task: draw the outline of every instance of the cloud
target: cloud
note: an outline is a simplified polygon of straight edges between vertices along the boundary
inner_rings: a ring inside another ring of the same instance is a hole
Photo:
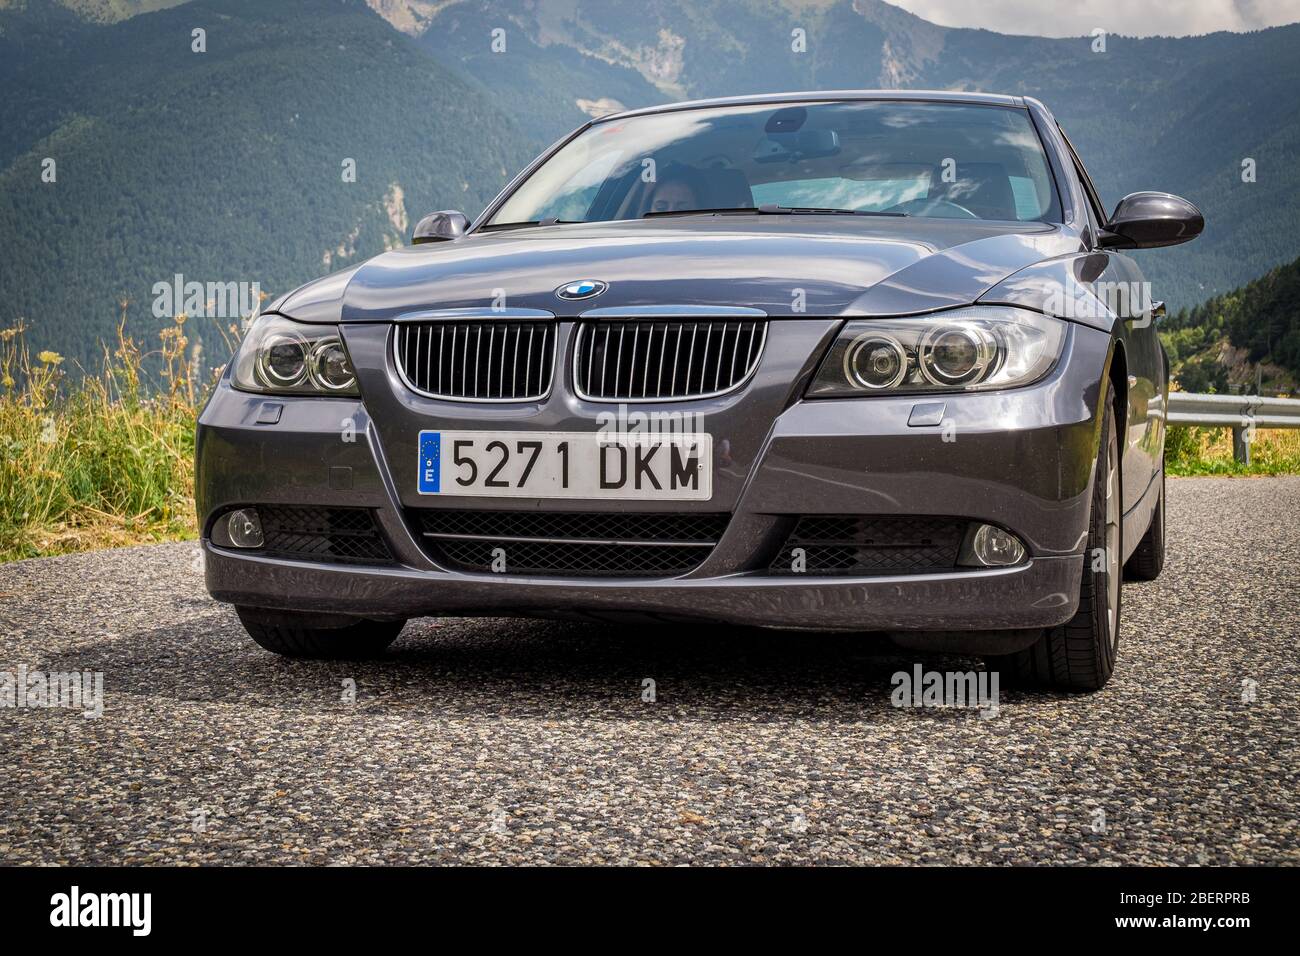
[[[933,23],[949,26],[976,27],[1003,33],[1059,37],[1084,36],[1099,27],[1110,33],[1137,36],[1187,36],[1226,30],[1241,32],[1300,21],[1300,0],[1124,0],[1075,0],[1044,3],[1040,0],[985,0],[975,5],[968,0],[887,0]]]

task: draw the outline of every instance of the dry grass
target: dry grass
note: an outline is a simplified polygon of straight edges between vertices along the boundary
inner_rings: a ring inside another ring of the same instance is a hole
[[[1300,429],[1263,429],[1256,431],[1251,447],[1251,465],[1242,466],[1233,459],[1232,432],[1230,428],[1215,428],[1176,426],[1170,428],[1167,444],[1167,463],[1169,474],[1183,476],[1223,475],[1228,476],[1259,476],[1289,474],[1300,474]]]
[[[158,349],[144,354],[120,324],[116,345],[104,348],[99,372],[71,384],[61,356],[48,351],[30,354],[23,325],[0,331],[0,561],[145,542],[190,538],[196,533],[193,494],[193,459],[196,410],[208,383],[201,380],[198,349],[188,350],[183,314],[160,333]],[[160,368],[155,381],[146,382],[146,367]]]

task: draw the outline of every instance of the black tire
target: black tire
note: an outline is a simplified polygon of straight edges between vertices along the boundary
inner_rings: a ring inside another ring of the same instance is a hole
[[[1147,582],[1156,580],[1161,573],[1165,562],[1166,546],[1166,486],[1164,470],[1162,466],[1160,493],[1148,529],[1126,564],[1124,570],[1126,580]]]
[[[1033,685],[1068,691],[1093,691],[1101,689],[1110,679],[1117,655],[1120,617],[1122,534],[1122,479],[1113,393],[1108,381],[1103,399],[1103,424],[1094,481],[1089,530],[1077,612],[1069,622],[1046,630],[1038,642],[1014,654],[986,659],[987,669],[999,671],[1003,681],[1020,685]]]
[[[406,621],[381,621],[361,620],[333,627],[306,626],[320,621],[320,617],[306,614],[296,615],[291,612],[268,612],[253,608],[237,607],[236,611],[246,631],[255,642],[266,650],[286,657],[325,660],[362,660],[378,657],[393,643],[405,625]]]

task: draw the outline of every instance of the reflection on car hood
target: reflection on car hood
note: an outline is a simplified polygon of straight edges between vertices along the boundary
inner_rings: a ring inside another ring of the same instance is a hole
[[[460,240],[400,248],[301,287],[267,308],[304,321],[385,321],[404,313],[448,308],[534,308],[569,317],[592,308],[633,308],[650,305],[751,306],[773,315],[879,315],[912,313],[968,304],[1006,277],[1037,261],[1079,250],[1080,242],[1061,227],[1038,223],[1006,223],[960,220],[810,216],[714,216],[537,227],[473,234]],[[579,280],[597,280],[609,286],[600,296],[572,302],[557,297],[556,289]]]

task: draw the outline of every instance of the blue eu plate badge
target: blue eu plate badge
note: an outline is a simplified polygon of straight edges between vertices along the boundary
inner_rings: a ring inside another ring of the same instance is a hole
[[[418,491],[423,494],[435,494],[440,492],[440,432],[432,431],[421,431],[419,435]]]

